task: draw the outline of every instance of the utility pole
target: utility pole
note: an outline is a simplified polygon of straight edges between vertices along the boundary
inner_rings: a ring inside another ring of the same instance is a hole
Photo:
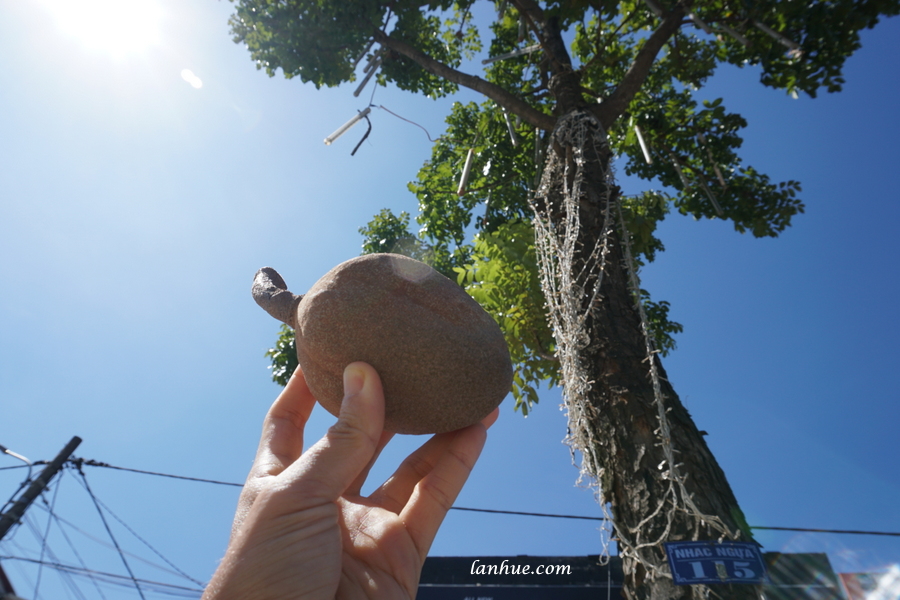
[[[6,513],[0,514],[0,541],[9,530],[16,524],[30,505],[43,491],[65,462],[83,440],[75,435],[63,449],[32,482],[27,489]]]

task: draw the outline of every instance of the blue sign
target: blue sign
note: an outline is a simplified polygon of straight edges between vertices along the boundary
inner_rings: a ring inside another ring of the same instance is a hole
[[[674,583],[678,585],[731,583],[759,584],[764,583],[766,575],[765,566],[757,544],[750,542],[727,542],[685,541],[664,543]]]

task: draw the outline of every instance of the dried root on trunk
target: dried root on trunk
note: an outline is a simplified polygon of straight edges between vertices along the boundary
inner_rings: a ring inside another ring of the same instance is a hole
[[[561,368],[565,403],[568,414],[570,447],[581,456],[581,473],[597,486],[601,503],[610,505],[617,544],[625,572],[625,596],[643,600],[728,597],[738,600],[760,597],[755,586],[679,587],[672,584],[662,542],[682,540],[748,540],[750,532],[724,475],[666,377],[649,335],[647,319],[639,302],[639,285],[617,201],[619,196],[610,171],[611,155],[602,125],[586,111],[574,111],[558,120],[540,186],[533,200],[535,239],[541,267],[542,284]]]

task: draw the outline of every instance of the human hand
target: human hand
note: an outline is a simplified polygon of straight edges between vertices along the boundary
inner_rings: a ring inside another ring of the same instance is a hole
[[[202,600],[279,600],[315,598],[415,598],[421,567],[439,527],[463,486],[484,445],[487,428],[497,419],[497,409],[478,424],[457,431],[436,435],[408,457],[385,483],[366,498],[359,494],[368,472],[392,434],[383,431],[384,400],[380,380],[374,369],[365,363],[353,363],[344,371],[344,396],[339,419],[320,441],[303,453],[303,431],[315,402],[299,368],[271,408],[264,422],[262,437],[255,461],[240,497],[228,550],[205,592]]]

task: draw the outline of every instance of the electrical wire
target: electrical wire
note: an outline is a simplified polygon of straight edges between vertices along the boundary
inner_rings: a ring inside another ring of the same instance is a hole
[[[53,492],[52,502],[48,506],[50,513],[47,519],[47,523],[42,537],[41,538],[41,547],[40,560],[43,561],[45,553],[47,549],[47,539],[49,535],[51,525],[53,521],[52,516],[53,508],[55,505],[60,487],[58,480]],[[43,568],[43,564],[41,564],[38,569],[36,584],[34,590],[34,596],[37,597],[41,580]],[[45,494],[41,494],[42,501],[46,503]]]
[[[25,582],[28,587],[33,587],[33,581],[31,577],[31,573],[20,563],[13,563],[19,574]],[[0,543],[0,548],[4,552],[8,552],[8,546],[14,547],[19,553],[27,553],[27,550],[16,541],[7,539]]]
[[[172,596],[197,598],[202,592],[203,584],[187,575],[177,568],[116,515],[94,495],[85,478],[85,488],[98,506],[102,518],[101,506],[140,540],[184,577],[201,586],[199,589],[136,578],[129,568],[130,577],[88,569],[77,553],[81,566],[67,565],[60,562],[46,547],[46,538],[49,531],[49,522],[43,536],[39,535],[34,524],[30,523],[33,531],[42,541],[41,557],[37,559],[10,555],[0,557],[7,560],[15,560],[32,563],[39,565],[38,578],[34,588],[35,597],[37,597],[41,576],[40,568],[46,566],[66,575],[84,576],[91,579],[101,596],[105,598],[99,587],[99,582],[118,586],[135,587],[142,596],[140,584],[156,593]],[[454,507],[450,509],[463,511],[538,517],[603,521],[604,517],[599,517],[463,507]],[[751,529],[827,533],[900,536],[899,533],[852,530],[844,530],[751,526]],[[118,467],[94,461],[84,461],[79,463],[170,478],[197,481],[222,485],[240,486],[240,484]],[[53,512],[59,488],[58,484],[51,503],[42,498],[49,514],[60,522],[72,525]],[[79,597],[84,598],[74,581],[64,577]],[[45,547],[53,560],[44,560],[43,556]],[[111,538],[115,541],[104,518],[104,523]],[[70,539],[66,536],[67,541],[75,551]],[[116,549],[122,552],[116,543]]]
[[[103,524],[106,529],[109,536],[119,553],[120,557],[134,584],[142,600],[146,600],[140,585],[134,575],[126,558],[114,536],[110,528],[96,497],[91,489],[89,484],[80,466],[77,467],[78,472],[81,476],[85,489],[93,501]]]
[[[605,517],[582,516],[545,513],[528,512],[504,510],[471,508],[452,506],[450,510],[456,510],[474,512],[528,516],[552,518],[577,519],[584,520],[589,520],[606,521]]]
[[[132,579],[131,577],[69,565],[57,562],[44,561],[15,555],[1,555],[0,560],[13,560],[32,563],[42,563],[47,567],[77,575],[90,575],[107,580],[103,582],[128,587],[135,587],[129,582],[136,581],[154,588],[156,593],[167,593],[184,597],[198,598],[204,590],[144,579]]]
[[[819,529],[813,528],[795,528],[768,526],[749,526],[750,529],[763,530],[792,531],[804,532],[821,533],[849,534],[856,535],[869,535],[892,536],[900,537],[900,532],[882,532],[874,531],[852,530]]]
[[[64,585],[63,588],[67,593],[68,598],[70,593],[82,600],[86,600],[74,580],[68,574],[60,573],[60,578]],[[37,540],[41,540],[41,536],[37,526],[32,518],[30,514],[25,514],[23,520],[32,534]],[[46,553],[52,561],[60,561],[55,553],[51,548],[47,547]],[[34,590],[34,596],[36,600],[39,598],[38,591],[38,587],[40,583],[40,578],[33,584]],[[43,560],[42,557],[36,560]]]
[[[79,469],[79,473],[84,481],[83,485],[95,504],[98,505],[117,521],[130,533],[174,570],[169,569],[121,549],[115,539],[109,534],[116,548],[125,563],[125,554],[167,573],[179,576],[203,588],[205,584],[192,577],[182,570],[133,529],[108,506],[94,494],[87,484],[84,474]],[[68,525],[101,543],[100,541],[67,522]],[[60,521],[65,521],[55,515],[53,516]],[[81,464],[77,459],[72,461]],[[82,567],[86,567],[82,560]],[[133,575],[129,568],[129,573]],[[138,588],[139,593],[142,591]]]
[[[54,517],[59,523],[64,524],[93,541],[109,549],[116,550],[115,546],[101,539],[94,536],[80,528],[73,523],[55,514]],[[171,575],[181,575],[180,571],[175,571],[168,569],[161,565],[152,562],[136,554],[123,550],[124,554],[138,561],[146,564]],[[64,529],[60,527],[60,530],[67,539],[69,539]],[[81,560],[83,568],[87,568],[85,564]],[[45,510],[44,506],[36,505]]]
[[[369,136],[372,130],[372,125],[371,121],[367,115],[364,117],[368,125],[367,130],[363,136],[354,148],[352,152],[351,151],[351,156],[354,156],[360,147],[363,143]]]
[[[97,497],[97,502],[115,519],[133,535],[173,569],[169,569],[140,556],[123,550],[126,555],[166,573],[184,578],[204,588],[205,584],[189,576],[143,538],[101,500]],[[94,536],[58,515],[47,507],[36,505],[49,512],[58,523],[60,532],[64,537],[83,568],[88,569],[62,525],[64,524],[99,544],[116,551],[116,547]],[[98,593],[105,598],[101,590],[97,588]]]
[[[69,461],[84,465],[107,468],[169,478],[194,481],[228,486],[243,487],[243,484],[175,475],[157,472],[120,467],[92,460],[74,459]],[[583,516],[490,509],[475,508],[452,506],[451,510],[539,517],[605,521],[604,517]],[[900,537],[900,532],[889,532],[831,529],[796,528],[784,527],[750,526],[750,529],[824,533],[866,535],[876,535]]]
[[[205,584],[193,578],[179,568],[162,554],[112,511],[107,505],[97,498],[96,502],[128,531],[168,565],[174,569],[177,574],[200,586],[204,586]]]
[[[87,569],[86,564],[69,537],[66,531],[61,525],[66,521],[58,516],[49,506],[45,507],[40,505],[35,505],[48,511],[50,516],[57,521],[58,529],[60,533],[66,541],[70,549],[77,559],[82,568]],[[99,584],[89,573],[88,576],[102,599],[106,600],[106,598],[99,586]],[[57,490],[60,484],[57,483]],[[76,526],[75,529],[80,531]]]
[[[77,466],[80,465],[106,468],[156,476],[214,484],[227,486],[244,487],[241,483],[226,482],[208,479],[168,474],[130,468],[115,466],[100,461],[77,458],[67,461]]]
[[[400,119],[416,126],[423,130],[428,138],[430,142],[434,143],[437,140],[432,139],[427,129],[423,126],[415,122],[401,116],[393,112],[382,105],[380,105],[377,107]]]

